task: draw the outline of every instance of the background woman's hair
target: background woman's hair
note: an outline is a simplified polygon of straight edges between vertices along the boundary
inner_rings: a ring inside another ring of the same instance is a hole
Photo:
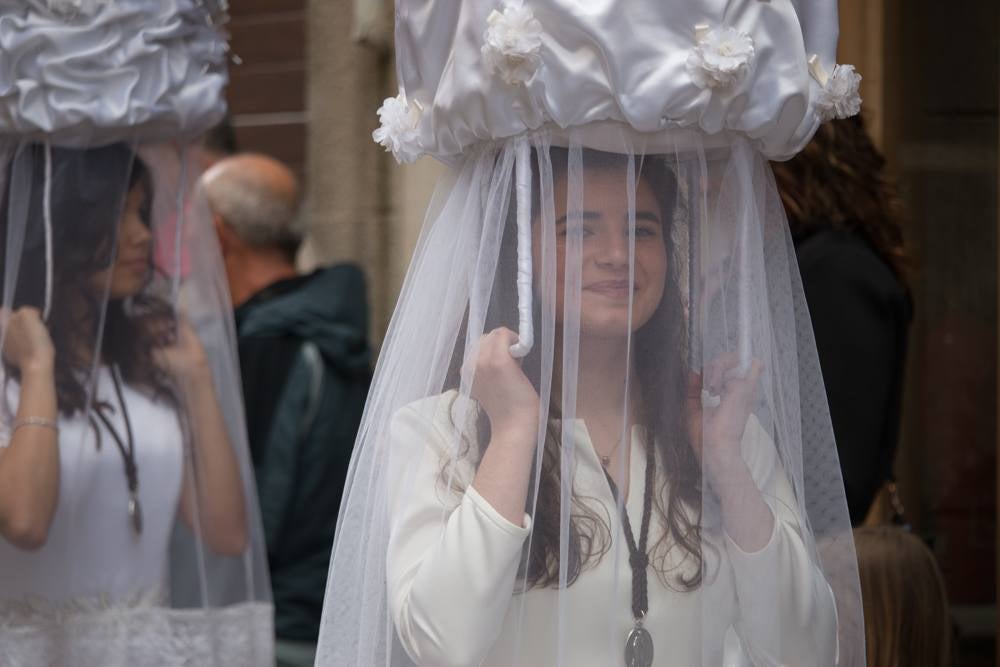
[[[153,189],[150,171],[129,146],[115,144],[86,150],[51,147],[52,169],[50,206],[52,223],[53,275],[51,310],[47,325],[55,350],[55,381],[59,412],[70,416],[86,408],[88,388],[82,381],[95,353],[101,362],[118,365],[126,382],[170,398],[169,384],[153,362],[152,350],[162,343],[164,329],[171,330],[174,324],[173,310],[165,301],[143,293],[132,298],[128,308],[122,300],[108,300],[92,286],[94,275],[114,266],[119,229],[127,195],[140,187],[145,199],[139,214],[146,225],[150,224]],[[7,169],[6,186],[0,198],[0,261],[7,281],[8,262],[18,262],[11,307],[17,308],[29,306],[42,310],[45,298],[46,270],[45,240],[42,226],[45,182],[45,150],[42,145],[25,146]],[[99,349],[95,336],[103,315],[104,330]],[[10,219],[16,208],[25,212],[24,221]],[[18,377],[17,370],[5,365],[8,377]],[[19,252],[12,246],[23,233],[23,243]],[[13,202],[12,192],[27,201]]]
[[[702,495],[700,467],[687,439],[677,439],[688,432],[685,413],[687,374],[683,351],[687,349],[683,310],[678,275],[683,263],[670,258],[672,226],[676,217],[677,187],[675,176],[661,157],[635,156],[636,184],[645,180],[659,203],[668,268],[667,282],[661,302],[650,319],[633,337],[633,357],[643,361],[635,366],[641,389],[641,415],[658,450],[658,483],[654,506],[666,531],[652,548],[651,562],[662,582],[686,591],[698,587],[702,581],[703,557],[699,525]],[[561,426],[553,426],[551,420],[560,418],[558,405],[549,405],[550,428],[548,427],[537,491],[529,491],[527,511],[532,513],[532,532],[520,573],[530,588],[556,586],[560,579]],[[611,516],[598,514],[573,492],[568,541],[567,581],[572,584],[584,569],[596,565],[611,547]],[[516,244],[515,204],[511,202],[502,238],[492,297],[484,325],[485,332],[501,326],[517,329]],[[585,170],[620,170],[624,196],[627,156],[584,149],[581,156]],[[541,359],[539,342],[521,363],[523,369],[536,388],[540,386]],[[567,175],[569,152],[566,148],[550,149],[553,184]],[[446,387],[458,387],[466,331],[462,326]],[[537,218],[541,209],[538,156],[533,153],[532,213]],[[490,439],[488,418],[480,414],[477,438],[480,449],[485,449]],[[681,550],[682,559],[669,559],[685,566],[672,577],[667,555],[675,546]],[[540,314],[535,304],[535,331],[541,332]]]
[[[794,238],[804,237],[823,228],[846,229],[860,234],[892,269],[903,284],[907,284],[906,275],[907,263],[904,248],[902,207],[896,188],[885,173],[886,162],[866,131],[862,117],[858,115],[848,119],[836,120],[822,124],[811,142],[797,156],[786,162],[772,163],[777,185]]]
[[[933,555],[920,539],[899,527],[860,527],[854,532],[863,602],[868,667],[946,667],[951,664],[951,628],[944,582]]]

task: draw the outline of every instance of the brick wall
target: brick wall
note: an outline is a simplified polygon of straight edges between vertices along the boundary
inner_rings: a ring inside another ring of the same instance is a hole
[[[227,95],[240,148],[266,153],[284,161],[300,174],[304,174],[306,131],[306,0],[239,0],[230,4],[231,21],[230,25],[232,53],[240,62],[230,64],[231,81]]]

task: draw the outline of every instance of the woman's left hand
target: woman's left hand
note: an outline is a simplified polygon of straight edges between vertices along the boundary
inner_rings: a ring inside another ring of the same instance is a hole
[[[757,395],[759,380],[764,365],[753,359],[747,372],[740,372],[737,355],[731,354],[716,359],[706,367],[704,376],[692,373],[689,379],[688,392],[688,415],[692,448],[711,475],[721,474],[742,462],[741,446],[743,435]],[[713,407],[703,405],[702,392],[706,390],[708,396],[717,397],[718,404]]]
[[[178,318],[171,331],[165,330],[162,336],[158,337],[163,344],[154,351],[154,358],[157,365],[175,381],[182,385],[188,382],[201,379],[209,369],[207,356],[199,338],[191,325],[184,318]]]

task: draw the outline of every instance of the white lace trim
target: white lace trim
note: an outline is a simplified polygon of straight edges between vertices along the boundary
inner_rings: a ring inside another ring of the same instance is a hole
[[[104,597],[79,598],[58,605],[34,598],[0,602],[0,641],[4,667],[269,667],[273,664],[273,610],[270,604],[251,602],[211,609],[172,609],[160,605],[161,596],[154,591],[137,595],[128,600],[111,603]]]

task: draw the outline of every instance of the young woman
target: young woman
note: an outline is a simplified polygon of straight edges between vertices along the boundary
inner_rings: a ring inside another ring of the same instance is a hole
[[[183,634],[172,631],[150,610],[168,604],[171,575],[170,545],[177,518],[204,548],[204,557],[241,555],[251,534],[241,471],[220,407],[206,353],[193,327],[148,289],[153,278],[151,215],[153,179],[149,170],[130,148],[116,144],[104,148],[81,150],[29,147],[33,165],[26,175],[11,167],[1,221],[10,309],[3,310],[3,436],[0,440],[0,640],[16,665],[68,660],[65,664],[144,664],[141,654],[158,646],[164,658],[185,656]],[[28,176],[27,226],[20,223],[10,193]],[[124,636],[117,630],[128,617]]]
[[[855,557],[829,415],[787,224],[767,161],[795,155],[823,119],[857,111],[857,80],[851,67],[834,67],[836,3],[642,0],[614,4],[543,0],[467,3],[397,0],[395,17],[399,94],[383,103],[373,138],[402,162],[429,155],[452,167],[435,193],[384,343],[353,456],[333,549],[317,663],[326,666],[486,665],[743,667],[747,665],[861,665],[848,648],[864,646]]]
[[[554,284],[534,283],[540,311],[554,316],[551,376],[545,377],[536,354],[520,363],[510,352],[519,335],[499,325],[475,343],[462,374],[472,382],[466,398],[460,386],[402,408],[391,424],[387,446],[395,460],[389,505],[388,600],[401,644],[417,665],[469,665],[556,664],[559,616],[567,615],[573,628],[561,656],[571,664],[620,664],[621,642],[608,643],[606,624],[633,643],[649,642],[678,664],[713,664],[741,653],[786,664],[831,664],[836,632],[834,604],[826,581],[810,560],[793,494],[771,441],[753,414],[762,366],[757,359],[741,371],[736,355],[719,356],[702,379],[687,372],[678,260],[673,248],[676,184],[660,158],[633,159],[584,150],[580,209],[571,211],[566,150],[553,150],[552,157],[554,219],[543,215],[536,197],[532,227],[536,266],[545,264],[539,249],[554,241]],[[755,610],[786,596],[795,602],[773,607],[782,631],[776,642],[741,630]],[[780,570],[777,590],[739,591],[739,582],[771,577]],[[719,398],[717,405],[701,408],[702,385]],[[513,284],[503,254],[496,280]],[[495,306],[486,321],[504,318]],[[414,468],[413,450],[426,450]],[[547,426],[537,451],[539,423]],[[702,616],[710,599],[711,619]],[[712,508],[703,510],[703,492]]]

